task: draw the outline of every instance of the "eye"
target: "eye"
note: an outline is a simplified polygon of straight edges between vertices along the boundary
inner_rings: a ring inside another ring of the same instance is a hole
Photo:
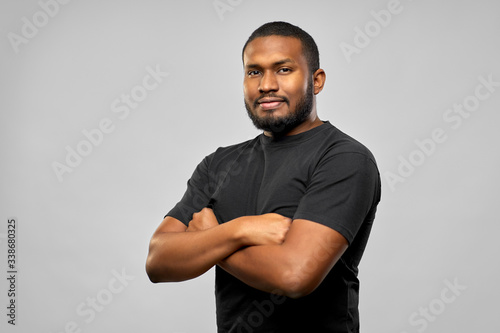
[[[257,70],[250,70],[252,71],[248,71],[247,74],[249,76],[255,76],[261,73]]]
[[[292,70],[289,68],[283,67],[285,68],[281,68],[277,71],[280,73],[290,73]]]

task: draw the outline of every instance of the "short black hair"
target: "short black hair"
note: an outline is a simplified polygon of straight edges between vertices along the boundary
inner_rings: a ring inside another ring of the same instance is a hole
[[[263,25],[258,28],[250,35],[243,48],[242,53],[242,57],[247,46],[250,42],[259,37],[277,36],[292,37],[299,39],[302,45],[302,50],[307,62],[311,74],[320,68],[319,61],[319,52],[316,44],[313,38],[306,32],[299,27],[286,22],[278,21],[274,22],[270,22]]]

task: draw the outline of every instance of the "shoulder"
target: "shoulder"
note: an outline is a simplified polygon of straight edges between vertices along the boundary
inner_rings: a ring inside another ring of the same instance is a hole
[[[216,153],[229,153],[235,151],[240,151],[246,147],[254,142],[258,141],[260,136],[257,136],[257,137],[241,142],[234,144],[230,144],[232,145],[218,147],[215,152]]]
[[[376,166],[376,161],[374,156],[370,150],[363,144],[349,135],[327,122],[324,130],[320,134],[316,141],[322,146],[322,157],[328,159],[333,158],[356,162],[365,161]]]
[[[254,151],[260,148],[260,141],[259,136],[255,137],[255,138],[242,142],[231,145],[218,147],[216,150],[209,155],[205,157],[205,163],[210,166],[211,165],[218,165],[223,164],[227,162],[232,161],[238,157],[243,154],[248,154],[249,151]]]

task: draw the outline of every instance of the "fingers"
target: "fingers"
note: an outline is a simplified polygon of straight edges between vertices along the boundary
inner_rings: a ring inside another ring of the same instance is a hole
[[[198,231],[208,229],[216,226],[219,224],[212,209],[208,208],[203,208],[201,211],[193,213],[192,220],[189,222],[188,231]]]
[[[193,219],[208,216],[215,216],[213,210],[210,208],[206,207],[201,210],[201,211],[193,213]]]
[[[245,226],[251,243],[248,245],[281,245],[285,240],[292,221],[292,219],[286,217],[275,213],[271,213],[258,216],[253,216],[242,226]]]
[[[282,244],[285,241],[286,237],[291,225],[292,219],[288,218],[285,218],[280,221],[280,227],[281,227],[278,233],[278,239],[277,237],[278,244]]]

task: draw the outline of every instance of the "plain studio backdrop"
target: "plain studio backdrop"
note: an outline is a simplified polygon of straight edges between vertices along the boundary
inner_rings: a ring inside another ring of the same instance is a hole
[[[2,332],[163,332],[176,333],[215,332],[214,270],[194,280],[172,284],[150,284],[144,269],[149,239],[167,211],[182,197],[188,179],[198,162],[218,147],[241,142],[260,134],[249,121],[243,105],[241,48],[252,31],[265,22],[283,20],[298,25],[311,34],[319,46],[322,67],[327,73],[326,87],[317,98],[319,115],[369,147],[378,161],[384,191],[373,231],[360,267],[361,292],[360,309],[363,333],[498,332],[499,231],[498,203],[500,72],[500,3],[496,1],[379,0],[375,1],[252,1],[248,0],[132,1],[3,0],[0,6],[0,70],[0,182],[0,326]],[[9,279],[9,222],[16,225],[14,286]]]

